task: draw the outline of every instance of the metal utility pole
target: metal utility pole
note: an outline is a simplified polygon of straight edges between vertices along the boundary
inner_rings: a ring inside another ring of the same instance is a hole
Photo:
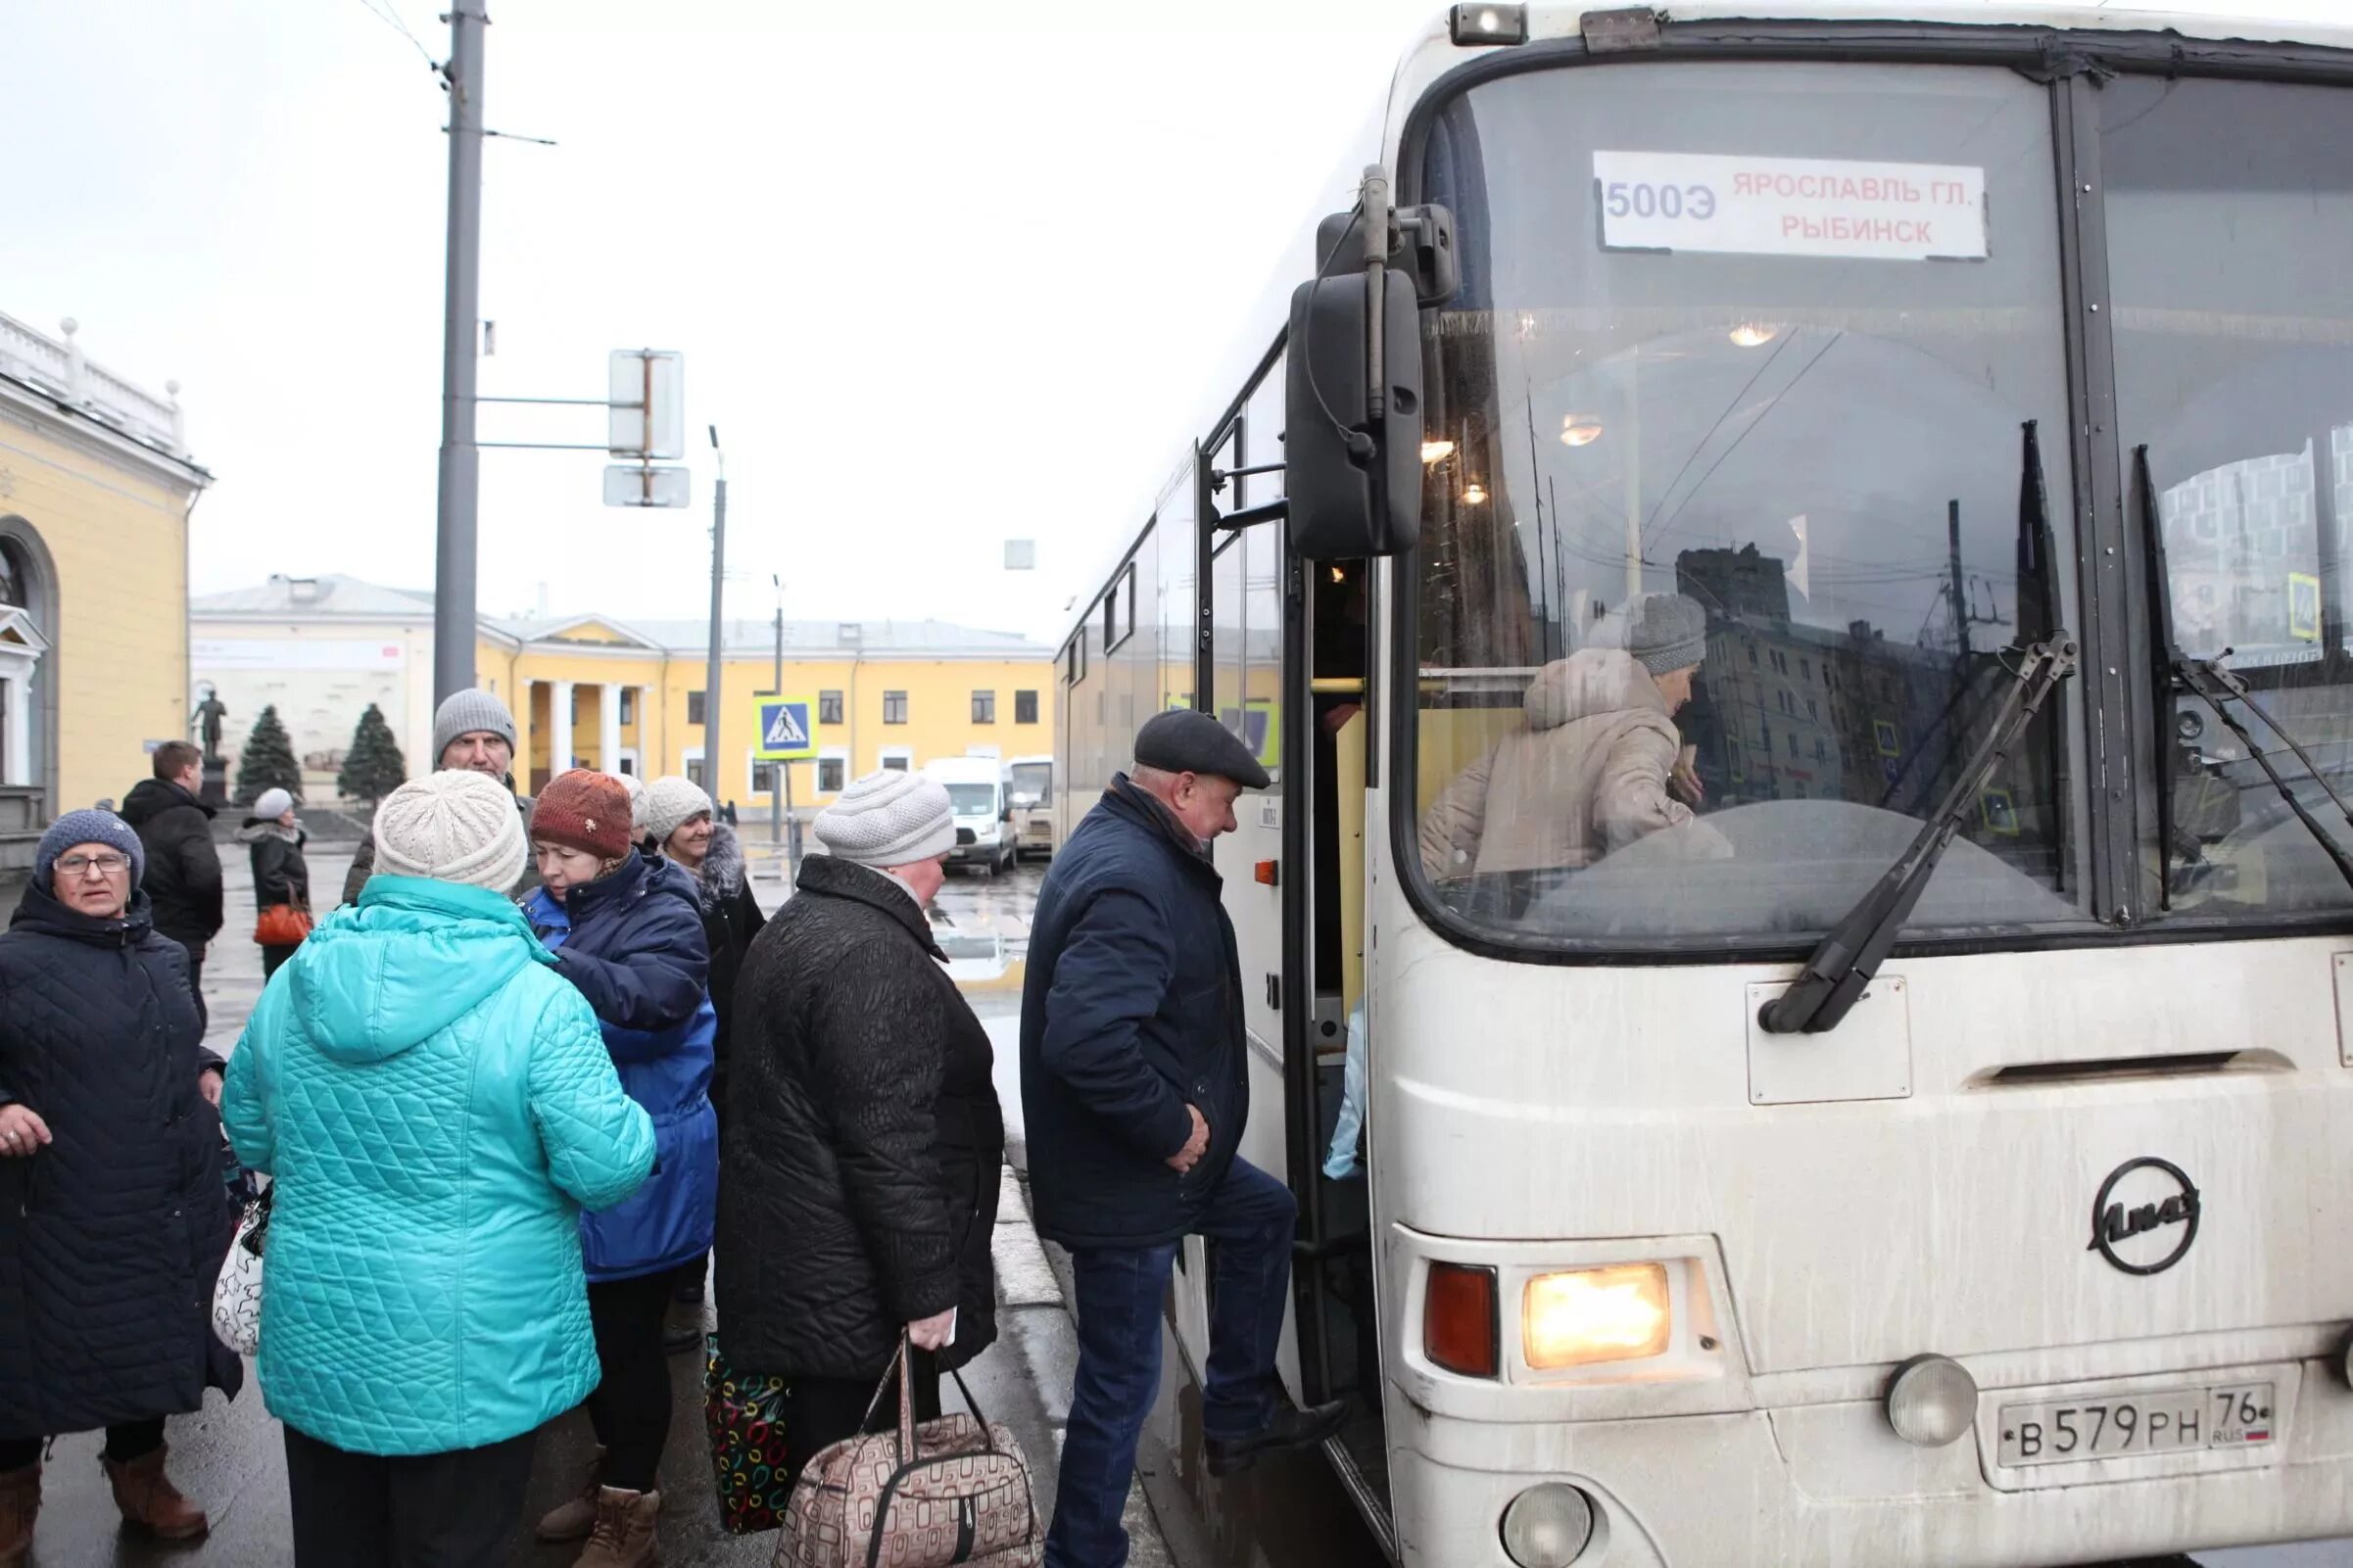
[[[1957,658],[1965,671],[1970,655],[1969,626],[1971,618],[1966,596],[1961,555],[1959,500],[1949,499],[1947,513],[1949,589],[1956,639]]]
[[[720,787],[720,751],[723,663],[723,586],[727,483],[724,471],[724,455],[713,425],[708,427],[711,446],[716,454],[717,474],[714,489],[709,642],[706,673],[704,739],[705,781],[715,808],[723,812],[725,800]]]
[[[439,460],[434,661],[435,702],[475,684],[479,452],[476,444],[477,342],[484,77],[484,0],[450,0],[451,57],[445,72],[450,99],[443,433]]]

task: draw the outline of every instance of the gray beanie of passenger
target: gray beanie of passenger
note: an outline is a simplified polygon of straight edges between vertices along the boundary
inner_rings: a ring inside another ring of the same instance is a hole
[[[909,865],[945,854],[956,845],[951,799],[943,786],[920,775],[886,769],[854,781],[814,822],[817,837],[835,857],[877,869]]]
[[[504,703],[497,695],[474,688],[453,692],[436,709],[433,736],[433,766],[437,771],[450,744],[463,735],[485,731],[504,737],[511,751],[518,746],[516,724]]]
[[[34,881],[46,888],[50,887],[55,860],[72,846],[84,843],[100,843],[120,852],[129,860],[130,879],[134,892],[143,880],[145,854],[143,842],[128,823],[110,810],[83,809],[69,812],[56,819],[42,835],[37,846],[33,870]]]
[[[1705,656],[1706,612],[1695,599],[1680,594],[1654,594],[1643,596],[1628,608],[1624,646],[1654,677],[1700,665]]]

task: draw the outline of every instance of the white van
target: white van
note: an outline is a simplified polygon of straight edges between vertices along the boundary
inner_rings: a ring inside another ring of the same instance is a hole
[[[957,841],[948,861],[949,866],[982,866],[992,876],[1014,863],[1015,843],[1003,783],[1003,765],[995,758],[952,757],[936,760],[923,768],[924,776],[946,788],[953,808]]]

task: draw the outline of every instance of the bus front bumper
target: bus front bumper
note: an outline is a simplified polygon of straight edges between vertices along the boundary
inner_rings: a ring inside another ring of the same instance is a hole
[[[2002,1489],[1988,1480],[1977,1432],[1936,1449],[1894,1441],[1879,1401],[1787,1406],[1733,1413],[1572,1422],[1500,1422],[1432,1414],[1390,1390],[1390,1489],[1402,1562],[1410,1568],[1518,1568],[1503,1544],[1502,1518],[1516,1497],[1538,1484],[1565,1482],[1586,1494],[1596,1515],[1592,1538],[1572,1568],[1776,1568],[1792,1564],[1916,1568],[2026,1568],[2353,1535],[2353,1399],[2332,1356],[2296,1361],[2297,1410],[2278,1450],[2258,1466]]]

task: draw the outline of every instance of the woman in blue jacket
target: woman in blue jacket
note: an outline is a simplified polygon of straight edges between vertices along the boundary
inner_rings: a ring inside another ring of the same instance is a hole
[[[240,1159],[275,1178],[263,1286],[259,1372],[267,1406],[284,1423],[297,1562],[302,1565],[501,1565],[527,1486],[536,1428],[585,1398],[598,1381],[577,1221],[581,1207],[608,1208],[631,1195],[654,1164],[650,1118],[624,1095],[590,1010],[506,895],[524,867],[526,842],[510,794],[492,779],[459,770],[404,784],[375,817],[376,872],[357,904],[328,914],[264,993],[230,1062],[221,1112]]]
[[[602,1454],[580,1495],[540,1520],[539,1535],[549,1541],[590,1538],[581,1568],[633,1568],[651,1561],[659,1497],[654,1477],[668,1432],[672,1394],[662,1333],[674,1271],[704,1254],[712,1240],[717,1182],[717,1125],[709,1098],[716,1018],[705,991],[709,959],[694,880],[676,866],[645,859],[633,848],[630,798],[617,778],[577,769],[553,780],[535,801],[529,832],[542,884],[523,907],[537,934],[557,954],[556,972],[574,984],[595,1010],[625,1091],[651,1116],[658,1152],[654,1174],[629,1203],[582,1216],[582,1236],[601,1382],[587,1405]]]

